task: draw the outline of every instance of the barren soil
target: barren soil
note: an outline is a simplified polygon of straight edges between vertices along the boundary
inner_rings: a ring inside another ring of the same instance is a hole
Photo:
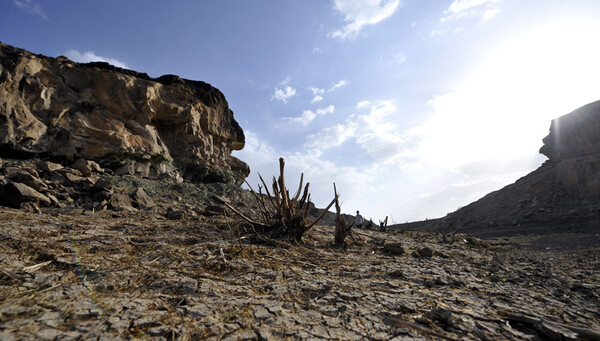
[[[600,331],[600,247],[591,247],[568,250],[546,249],[538,250],[518,245],[514,239],[504,238],[486,241],[465,235],[457,235],[452,241],[432,232],[355,230],[345,249],[333,248],[333,226],[317,226],[307,233],[299,245],[274,241],[258,243],[240,232],[241,223],[227,213],[211,217],[186,215],[174,221],[150,210],[131,213],[107,211],[94,212],[73,208],[43,208],[39,214],[0,207],[0,340],[72,340],[87,339],[110,340],[132,339],[177,340],[206,339],[213,340],[316,339],[431,340],[490,340],[597,339]]]

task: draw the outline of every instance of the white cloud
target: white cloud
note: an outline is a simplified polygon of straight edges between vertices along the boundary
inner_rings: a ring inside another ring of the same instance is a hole
[[[315,134],[311,135],[306,138],[305,146],[321,151],[321,152],[338,146],[351,139],[353,140],[377,162],[386,163],[392,163],[405,155],[404,152],[409,141],[409,132],[396,132],[396,127],[388,118],[388,116],[397,112],[397,108],[392,101],[380,101],[372,104],[367,101],[359,102],[359,107],[362,108],[371,105],[371,109],[369,113],[364,115],[352,115],[342,124],[338,124],[332,127],[325,128]],[[333,107],[329,106],[326,111],[333,112]]]
[[[40,5],[32,0],[15,0],[14,2],[16,6],[22,9],[31,14],[37,15],[47,20],[48,18],[45,14]]]
[[[329,105],[328,107],[324,108],[317,109],[317,114],[321,115],[325,115],[331,113],[333,113],[335,109],[334,110],[334,105]]]
[[[340,81],[330,87],[328,91],[331,92],[336,90],[348,84],[348,81],[344,80],[340,80]]]
[[[316,95],[311,101],[311,103],[319,102],[323,100],[323,97],[319,95]]]
[[[455,0],[449,7],[446,11],[446,12],[455,13],[460,13],[478,6],[484,5],[495,2],[497,0]]]
[[[482,20],[485,21],[489,20],[496,16],[500,11],[498,8],[494,8],[485,11],[482,16]]]
[[[474,16],[481,16],[482,20],[486,21],[490,19],[501,11],[495,5],[502,0],[455,0],[444,12],[445,16],[440,19],[441,23],[451,20],[458,20],[465,17]]]
[[[357,108],[363,108],[369,105],[370,105],[371,102],[366,100],[364,101],[362,101],[357,104]]]
[[[400,6],[402,0],[370,0],[366,1],[356,0],[334,0],[334,9],[344,16],[344,21],[349,24],[328,34],[330,37],[337,38],[344,40],[349,39],[354,39],[363,28],[368,25],[374,25],[392,16]]]
[[[258,167],[266,165],[270,165],[273,161],[278,159],[279,153],[266,142],[261,140],[255,132],[248,130],[244,130],[245,140],[245,147],[240,151],[234,151],[235,156],[248,163],[252,167]]]
[[[288,86],[283,89],[276,88],[274,94],[272,95],[271,100],[276,99],[282,101],[283,103],[287,103],[287,100],[292,97],[296,94],[296,90],[289,86]]]
[[[323,129],[317,133],[307,136],[305,146],[316,149],[321,152],[340,145],[356,135],[357,126],[355,122],[347,122],[344,124],[339,124],[332,127],[328,127]]]
[[[324,93],[324,89],[321,88],[311,87],[307,89],[309,90],[314,94],[312,95],[316,95],[323,94]]]
[[[321,48],[317,47],[316,47],[312,49],[312,53],[314,54],[323,53],[323,50]]]
[[[279,83],[279,85],[283,86],[289,84],[291,80],[291,77],[289,76],[287,76],[284,80]]]
[[[323,100],[323,97],[320,95],[324,94],[324,89],[321,88],[311,87],[307,89],[310,90],[313,94],[314,96],[312,100],[311,99],[311,103],[319,102]]]
[[[317,114],[316,114],[310,110],[304,110],[301,116],[297,117],[286,117],[285,119],[289,120],[293,122],[301,123],[305,126],[307,126],[315,117],[316,119]]]
[[[297,117],[287,117],[284,119],[286,119],[293,122],[301,123],[305,126],[306,126],[319,115],[324,115],[335,112],[334,111],[334,105],[329,105],[329,106],[325,108],[321,108],[316,110],[316,113],[310,110],[304,110],[301,116]]]
[[[445,34],[445,30],[435,30],[430,33],[431,38],[432,37],[439,36]]]
[[[82,63],[97,62],[106,62],[112,65],[122,68],[129,69],[129,67],[124,63],[116,59],[105,57],[100,56],[96,54],[92,51],[87,51],[82,53],[78,51],[73,49],[69,49],[65,54],[66,57],[76,62]]]

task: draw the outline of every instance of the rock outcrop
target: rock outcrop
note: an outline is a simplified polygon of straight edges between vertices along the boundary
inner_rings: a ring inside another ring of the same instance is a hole
[[[600,200],[600,100],[584,106],[569,114],[552,121],[549,135],[543,139],[544,145],[539,152],[546,155],[555,168],[556,180],[572,195],[578,196],[583,200]]]
[[[489,194],[479,200],[452,213],[444,218],[410,224],[409,228],[467,232],[484,237],[520,234],[545,234],[571,232],[582,233],[600,232],[600,100],[584,106],[570,113],[552,121],[549,135],[543,139],[544,144],[540,152],[550,158],[536,170],[502,189]]]
[[[0,153],[8,157],[38,155],[66,160],[81,159],[92,160],[118,174],[128,174],[151,178],[176,178],[180,175],[193,182],[240,182],[250,173],[247,165],[231,155],[231,151],[244,148],[244,132],[235,120],[224,96],[219,90],[204,82],[187,80],[173,75],[151,78],[145,74],[119,68],[100,62],[84,64],[75,63],[64,57],[52,58],[31,53],[0,42]]]

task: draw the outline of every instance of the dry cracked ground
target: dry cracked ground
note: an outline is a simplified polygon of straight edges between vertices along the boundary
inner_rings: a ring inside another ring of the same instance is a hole
[[[600,339],[600,248],[534,251],[517,245],[507,239],[486,241],[458,234],[453,240],[434,233],[395,230],[386,232],[365,230],[354,231],[345,250],[333,247],[333,226],[316,226],[305,235],[301,244],[288,244],[283,242],[255,243],[239,232],[240,222],[227,215],[170,220],[153,212],[116,213],[47,208],[40,213],[0,207],[0,340],[187,340],[202,339],[215,340],[326,339],[349,340],[541,340]]]

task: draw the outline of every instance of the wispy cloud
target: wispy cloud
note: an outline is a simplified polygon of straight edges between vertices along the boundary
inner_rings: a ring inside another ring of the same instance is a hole
[[[349,82],[345,80],[340,80],[329,88],[328,91],[331,92],[336,90],[348,84]]]
[[[333,113],[335,109],[333,104],[328,106],[329,107],[317,109],[317,114],[322,115],[324,115],[328,114]]]
[[[378,101],[374,103],[363,101],[357,104],[357,108],[362,109],[370,107],[370,111],[366,114],[358,115],[352,115],[342,124],[338,124],[332,127],[325,128],[315,134],[309,135],[306,139],[305,146],[321,152],[337,147],[349,140],[353,140],[356,143],[375,160],[380,163],[392,163],[403,155],[403,151],[407,140],[406,133],[396,131],[395,126],[387,117],[397,112],[397,108],[392,101]]]
[[[115,66],[128,69],[129,68],[125,63],[113,58],[110,58],[97,55],[94,51],[87,51],[83,53],[73,49],[69,49],[65,54],[65,56],[72,60],[76,62],[83,63],[96,62],[94,61],[106,62]]]
[[[311,87],[307,89],[312,92],[314,96],[312,100],[311,99],[311,103],[319,102],[323,100],[324,98],[320,95],[324,94],[325,90],[321,88]]]
[[[305,126],[306,126],[319,115],[324,115],[332,113],[335,111],[334,105],[328,105],[330,106],[324,108],[320,108],[316,110],[316,113],[310,110],[304,110],[301,116],[297,117],[287,117],[284,119],[286,119],[293,122],[301,123]]]
[[[291,77],[289,76],[287,76],[284,80],[279,83],[279,85],[283,86],[289,84],[291,81]]]
[[[316,47],[312,49],[312,53],[314,54],[323,53],[323,50],[321,48],[317,47]]]
[[[301,116],[297,117],[288,117],[284,118],[286,119],[293,122],[301,123],[305,126],[306,126],[317,116],[313,111],[309,110],[304,110]]]
[[[49,18],[45,15],[45,14],[40,4],[37,3],[32,0],[15,0],[14,2],[16,6],[22,9],[31,14],[37,15],[41,17],[46,20]]]
[[[282,101],[282,102],[287,104],[287,100],[292,97],[296,94],[296,90],[290,86],[288,86],[282,89],[276,88],[274,93],[271,98],[271,100],[276,99]]]
[[[314,103],[322,101],[324,99],[323,97],[319,95],[315,95],[311,101],[311,103]]]
[[[495,6],[502,0],[455,0],[444,12],[445,16],[440,19],[441,23],[451,20],[457,20],[466,17],[481,17],[482,21],[486,21],[492,18],[501,11]]]
[[[347,0],[334,0],[334,9],[344,16],[344,21],[347,22],[347,25],[328,34],[330,37],[337,38],[344,40],[350,39],[354,39],[365,26],[370,25],[374,25],[392,16],[401,5],[401,0],[371,0],[367,1]]]
[[[324,89],[315,87],[310,87],[307,89],[313,93],[313,95],[319,95],[324,93]]]
[[[498,8],[494,8],[487,10],[483,13],[482,18],[483,21],[486,21],[491,19],[497,15],[500,11]]]
[[[357,104],[357,108],[363,108],[371,104],[371,103],[372,102],[364,100],[366,101],[362,101]]]

